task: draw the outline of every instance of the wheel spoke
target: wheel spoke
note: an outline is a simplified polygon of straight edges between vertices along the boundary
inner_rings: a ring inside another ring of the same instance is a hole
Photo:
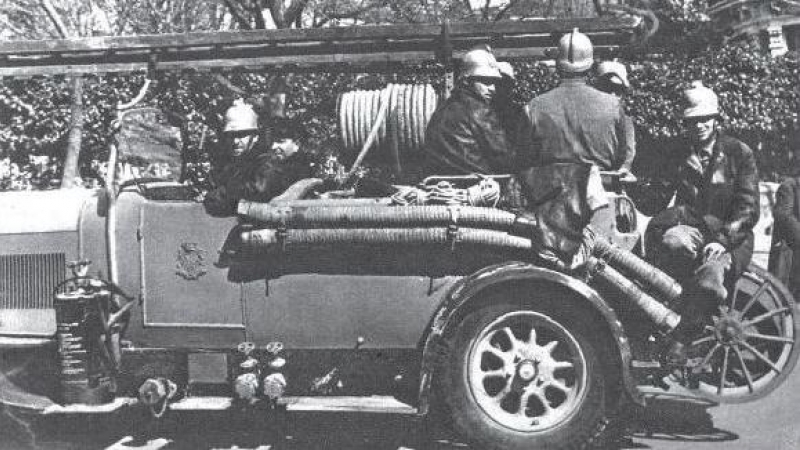
[[[504,367],[500,369],[492,370],[482,372],[482,374],[484,378],[493,377],[500,377],[507,378],[508,374]]]
[[[746,305],[742,308],[741,312],[742,316],[747,313],[748,310],[752,307],[765,291],[769,288],[770,284],[769,280],[765,279],[751,298]]]
[[[691,346],[695,346],[708,342],[715,340],[715,338],[713,335],[709,335],[698,339],[694,341],[689,345]]]
[[[570,392],[570,388],[566,386],[563,382],[556,380],[554,380],[550,382],[549,381],[548,386],[555,388],[565,393],[569,393]]]
[[[511,346],[511,351],[514,352],[518,349],[518,341],[516,337],[513,333],[510,327],[505,327],[500,330],[497,332],[502,332],[505,334],[509,341]]]
[[[553,341],[549,342],[545,345],[542,347],[549,353],[547,354],[552,354],[552,352],[558,344],[558,341]]]
[[[704,358],[700,365],[700,367],[704,367],[708,365],[711,359],[718,349],[722,347],[721,343],[717,343],[707,354]]]
[[[570,368],[574,368],[574,364],[572,362],[566,361],[557,361],[552,364],[552,366],[554,370]]]
[[[754,391],[754,388],[751,374],[745,363],[744,359],[738,346],[734,346],[733,349],[737,356],[738,361],[744,373],[748,387],[751,393]]]
[[[489,340],[485,340],[478,348],[479,353],[487,352],[495,356],[500,359],[503,363],[505,368],[513,364],[513,352],[505,352],[489,343]]]
[[[746,321],[742,321],[742,326],[745,327],[753,325],[761,322],[774,316],[790,312],[792,310],[788,307],[782,307],[762,314],[751,319]]]
[[[727,346],[724,350],[723,363],[722,371],[721,371],[718,389],[716,394],[721,395],[724,388],[728,367],[728,362],[730,349]]]
[[[529,334],[528,343],[531,344],[536,344],[537,335],[536,328],[532,326],[530,331]]]
[[[530,397],[534,395],[534,391],[530,390],[527,390],[521,394],[520,401],[520,406],[519,410],[516,414],[523,417],[527,417],[526,412],[527,407]]]
[[[511,384],[512,383],[507,383],[505,387],[495,395],[492,395],[487,392],[485,394],[489,396],[496,400],[498,403],[502,401],[506,396],[510,394],[512,389]]]
[[[737,300],[741,291],[741,290],[737,285],[733,294],[731,297],[730,309],[733,310],[735,306]]]
[[[743,342],[740,344],[770,367],[773,370],[778,373],[781,373],[781,369],[775,365],[772,361],[756,349],[747,342]]]
[[[779,342],[789,344],[794,344],[794,339],[786,337],[773,335],[768,335],[759,333],[755,333],[745,332],[745,336],[748,338],[758,339],[761,340],[773,342]]]

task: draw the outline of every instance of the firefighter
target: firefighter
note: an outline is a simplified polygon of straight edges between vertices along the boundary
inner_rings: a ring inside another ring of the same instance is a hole
[[[607,93],[614,95],[620,98],[627,94],[630,87],[627,70],[624,64],[616,61],[603,61],[597,65],[595,82],[594,86],[601,91]],[[631,169],[636,152],[635,130],[632,119],[626,115],[625,126],[625,132],[624,147],[622,150],[622,162],[619,170],[622,181],[635,181],[636,177],[632,174]]]
[[[464,56],[462,73],[457,87],[449,98],[436,110],[427,127],[425,146],[426,164],[424,169],[425,175],[434,175],[496,174],[507,173],[512,169],[512,157],[504,129],[501,124],[498,114],[492,103],[496,88],[502,77],[493,54],[484,46],[470,51]]]
[[[794,173],[781,183],[776,193],[776,200],[772,210],[774,219],[774,230],[769,260],[769,269],[789,287],[795,298],[800,297],[800,147],[795,140],[790,138],[790,143],[795,145],[792,152],[793,158]]]
[[[520,164],[525,167],[538,166],[564,162],[592,164],[605,171],[615,171],[621,169],[626,161],[626,153],[630,146],[627,142],[626,125],[628,121],[619,98],[595,89],[588,84],[588,76],[594,63],[592,43],[587,36],[575,29],[560,39],[556,64],[561,80],[558,87],[531,100],[526,109],[531,128],[528,148],[520,156]]]
[[[738,278],[750,263],[754,244],[753,228],[760,215],[758,176],[753,152],[747,145],[720,130],[720,111],[717,95],[697,80],[684,93],[686,105],[682,115],[687,136],[684,154],[679,155],[679,163],[673,185],[675,196],[674,205],[654,217],[649,224],[645,236],[648,258],[681,281],[684,287],[684,295],[678,307],[683,319],[675,332],[675,340],[666,357],[679,361],[685,359],[685,344],[698,336],[720,304],[725,300]]]
[[[238,99],[226,112],[222,143],[222,150],[218,156],[221,161],[211,172],[211,182],[214,187],[208,192],[204,200],[206,211],[213,216],[222,217],[235,215],[238,201],[243,199],[253,201],[267,202],[284,191],[297,180],[311,176],[311,166],[307,157],[303,152],[299,152],[297,145],[290,141],[279,143],[269,146],[267,140],[261,135],[258,123],[258,117],[252,106]]]

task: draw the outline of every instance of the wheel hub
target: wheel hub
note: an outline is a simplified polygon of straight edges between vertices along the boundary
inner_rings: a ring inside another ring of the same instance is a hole
[[[724,345],[731,345],[741,342],[744,338],[744,330],[741,321],[731,315],[726,315],[719,319],[714,328],[715,335],[718,341]]]
[[[521,381],[525,382],[529,382],[533,380],[537,377],[538,373],[538,366],[535,361],[530,360],[526,359],[521,362],[517,365],[517,375]]]

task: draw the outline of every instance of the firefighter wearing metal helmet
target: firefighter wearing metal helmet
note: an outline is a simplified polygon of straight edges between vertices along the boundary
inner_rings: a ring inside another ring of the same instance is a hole
[[[210,177],[213,188],[205,195],[204,206],[209,214],[220,217],[235,215],[238,201],[243,199],[247,200],[267,202],[284,191],[297,180],[311,176],[311,167],[308,158],[303,152],[299,152],[296,144],[289,142],[269,145],[259,129],[258,115],[250,104],[238,99],[226,112],[220,148],[215,156],[216,163]]]
[[[521,163],[526,166],[541,166],[554,163],[571,162],[587,163],[597,166],[600,170],[613,171],[629,167],[627,136],[625,130],[628,121],[619,98],[595,89],[588,84],[588,76],[594,63],[593,46],[588,37],[576,29],[560,39],[556,64],[561,80],[559,86],[531,100],[526,109],[532,127],[530,143],[521,156]]]
[[[556,64],[561,80],[559,86],[531,100],[526,107],[528,122],[526,146],[518,151],[517,165],[524,198],[528,200],[530,214],[537,215],[539,236],[534,240],[542,246],[536,251],[547,261],[572,264],[582,244],[584,231],[596,210],[608,205],[607,197],[600,178],[599,170],[614,171],[626,168],[627,128],[628,121],[619,98],[600,91],[589,85],[588,75],[594,63],[592,42],[576,29],[560,39]]]
[[[496,85],[502,78],[496,59],[486,46],[472,49],[464,56],[458,85],[433,115],[426,129],[425,153],[426,161],[423,175],[440,174],[438,175],[487,174],[508,173],[512,167],[512,160],[507,139],[496,110],[493,106],[492,101],[496,93]]]
[[[620,98],[626,95],[630,87],[627,68],[621,62],[615,61],[601,61],[596,68],[596,76],[594,82],[594,87],[603,92],[612,94]],[[636,152],[635,127],[630,117],[626,117],[625,134],[622,163],[619,169],[623,181],[633,182],[637,179],[631,172],[632,165]]]
[[[754,245],[753,228],[760,215],[758,178],[754,154],[746,144],[720,131],[720,110],[717,95],[697,80],[684,93],[685,107],[682,113],[686,136],[683,153],[679,155],[673,185],[675,196],[674,205],[654,217],[649,224],[645,236],[648,258],[677,278],[685,286],[680,314],[684,317],[675,333],[676,340],[667,355],[679,362],[685,358],[686,344],[697,338],[709,321],[712,313],[727,299],[736,281],[750,263]]]

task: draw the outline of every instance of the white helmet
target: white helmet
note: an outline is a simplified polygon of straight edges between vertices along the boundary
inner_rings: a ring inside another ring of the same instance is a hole
[[[701,117],[708,116],[715,116],[720,114],[718,98],[713,90],[703,85],[702,81],[697,80],[692,82],[691,87],[684,91],[684,96],[686,103],[686,107],[683,112],[683,118]]]
[[[589,38],[584,34],[579,32],[575,27],[572,32],[562,37],[559,42],[557,62],[558,69],[567,73],[579,73],[584,72],[590,69],[594,63],[593,54],[593,46]]]
[[[626,67],[622,63],[615,61],[604,61],[599,63],[597,69],[597,76],[600,77],[605,78],[610,82],[621,86],[627,89],[629,86],[628,76]]]
[[[462,77],[479,77],[502,78],[501,74],[497,67],[497,62],[493,54],[485,46],[481,46],[466,53],[463,59],[463,66]]]
[[[253,131],[258,130],[258,116],[251,105],[247,104],[242,99],[237,99],[231,107],[225,112],[225,126],[223,131],[226,132]]]
[[[503,77],[506,77],[511,79],[515,79],[515,72],[513,66],[508,62],[499,62],[495,65]]]

